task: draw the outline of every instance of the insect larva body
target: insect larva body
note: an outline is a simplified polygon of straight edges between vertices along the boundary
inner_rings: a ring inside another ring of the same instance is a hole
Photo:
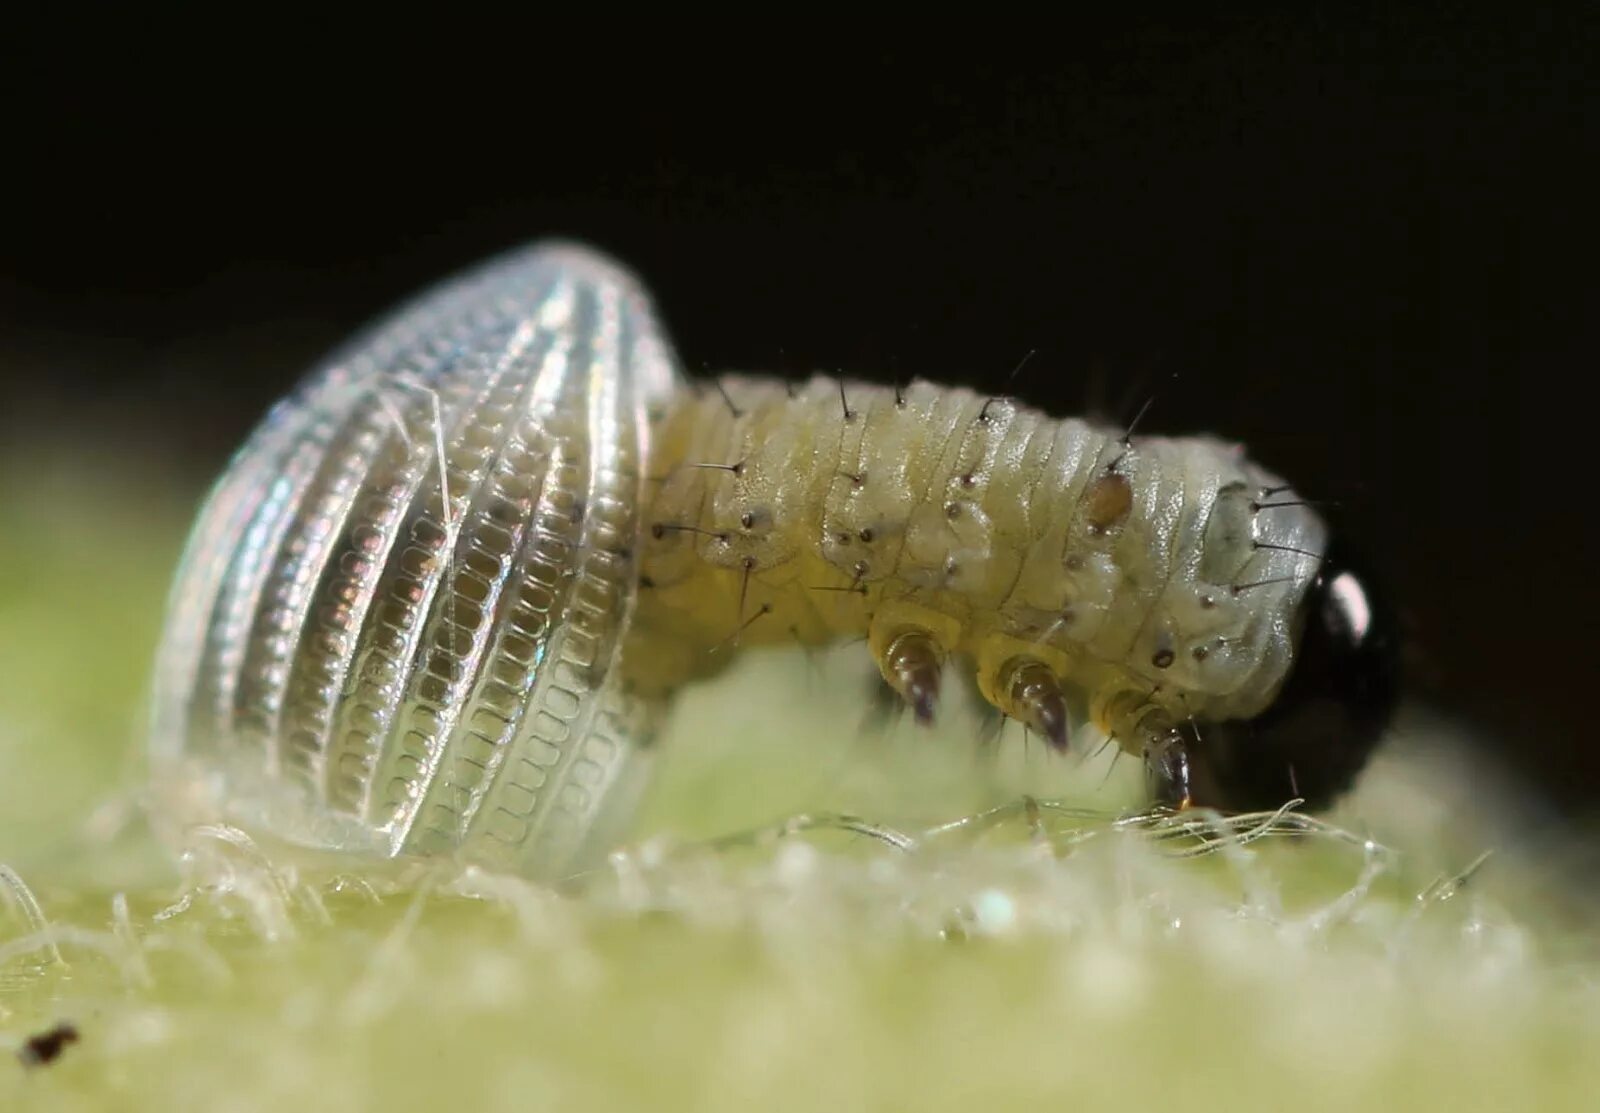
[[[1002,667],[1012,656],[1034,656],[1108,705],[1161,688],[1178,718],[1246,718],[1265,707],[1287,671],[1293,648],[1289,617],[1314,576],[1326,529],[1312,510],[1297,503],[1252,522],[1251,502],[1281,483],[1226,446],[1209,440],[1146,438],[1125,446],[1116,433],[1072,419],[1059,421],[1008,402],[920,382],[900,391],[819,377],[791,396],[781,383],[723,379],[728,398],[710,392],[676,406],[660,424],[651,466],[662,478],[649,506],[641,569],[651,587],[642,597],[635,633],[660,643],[646,659],[654,670],[670,659],[692,674],[712,645],[747,623],[742,642],[794,638],[812,642],[866,632],[873,646],[884,646],[906,628],[931,629],[941,654],[973,658],[983,692],[1004,708]],[[726,467],[682,466],[709,459]]]
[[[199,790],[209,807],[301,842],[390,855],[448,853],[527,873],[553,873],[608,840],[648,767],[651,723],[674,689],[726,661],[734,644],[865,636],[884,677],[924,719],[932,717],[946,660],[969,661],[988,701],[1063,748],[1072,721],[1091,717],[1149,763],[1158,795],[1183,803],[1210,770],[1219,781],[1247,780],[1250,745],[1230,741],[1221,724],[1265,721],[1285,691],[1305,617],[1327,599],[1326,528],[1318,514],[1234,448],[1209,439],[1138,438],[926,382],[898,390],[820,377],[797,389],[767,378],[723,377],[712,390],[687,384],[639,286],[626,272],[580,248],[542,247],[511,255],[425,295],[337,355],[270,414],[221,479],[198,523],[174,591],[159,670],[153,748],[164,782]],[[1360,675],[1374,723],[1388,704],[1369,624],[1343,633],[1340,676]],[[1217,724],[1218,743],[1197,749],[1194,724]]]

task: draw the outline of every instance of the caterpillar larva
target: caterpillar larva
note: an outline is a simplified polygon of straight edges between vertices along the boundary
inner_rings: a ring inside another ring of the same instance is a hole
[[[864,635],[885,680],[925,721],[934,715],[946,660],[964,661],[989,703],[1064,749],[1073,723],[1091,719],[1144,761],[1158,801],[1254,804],[1344,788],[1383,727],[1394,697],[1385,630],[1362,581],[1330,557],[1324,521],[1280,481],[1219,440],[1137,437],[922,381],[900,390],[819,377],[802,386],[735,376],[701,388],[684,381],[640,285],[620,267],[580,247],[542,245],[511,254],[430,291],[342,349],[269,413],[219,481],[199,518],[174,587],[158,670],[152,745],[158,777],[218,812],[300,843],[387,855],[452,853],[496,867],[548,875],[612,839],[648,769],[652,723],[674,689],[729,659],[728,645]]]

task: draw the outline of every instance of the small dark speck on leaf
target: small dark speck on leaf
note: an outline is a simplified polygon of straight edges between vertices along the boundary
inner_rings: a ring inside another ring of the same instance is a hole
[[[61,1022],[46,1031],[31,1036],[17,1051],[18,1058],[26,1068],[49,1065],[61,1055],[67,1045],[79,1042],[80,1035],[75,1025],[69,1022]]]

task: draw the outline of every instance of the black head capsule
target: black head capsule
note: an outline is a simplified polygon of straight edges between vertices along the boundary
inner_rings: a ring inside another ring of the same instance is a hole
[[[1208,723],[1186,729],[1194,803],[1231,811],[1269,810],[1298,797],[1313,809],[1329,805],[1352,785],[1391,722],[1399,692],[1399,642],[1396,617],[1369,578],[1336,543],[1328,552],[1305,600],[1305,622],[1292,671],[1271,707],[1254,719]]]

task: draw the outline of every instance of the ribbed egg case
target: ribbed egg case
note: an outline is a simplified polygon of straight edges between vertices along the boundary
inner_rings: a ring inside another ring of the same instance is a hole
[[[647,409],[677,393],[675,362],[636,283],[625,272],[579,247],[545,246],[498,260],[421,298],[349,346],[274,408],[220,478],[199,518],[172,593],[158,671],[152,746],[158,776],[207,808],[304,843],[393,855],[467,849],[473,859],[522,872],[557,871],[601,831],[604,805],[639,779],[641,715],[620,693],[615,666],[638,590],[630,553],[638,534]]]

